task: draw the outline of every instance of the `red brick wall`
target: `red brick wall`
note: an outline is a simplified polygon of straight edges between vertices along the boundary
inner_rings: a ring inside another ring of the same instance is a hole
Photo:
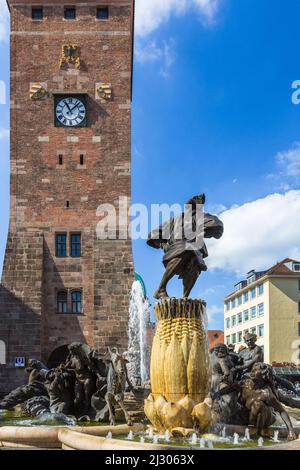
[[[132,1],[109,1],[110,11],[109,20],[99,21],[95,19],[96,3],[89,1],[77,5],[77,20],[69,21],[63,20],[63,5],[54,0],[45,2],[43,21],[31,21],[31,2],[19,2],[11,0],[10,4],[12,28],[11,43],[11,206],[9,235],[3,279],[3,286],[25,305],[24,309],[32,310],[39,323],[39,331],[34,332],[40,345],[41,357],[45,362],[55,348],[73,341],[82,341],[98,347],[115,344],[123,348],[127,346],[127,324],[129,295],[133,269],[130,241],[102,241],[97,239],[95,232],[97,223],[96,210],[101,203],[116,204],[119,196],[130,196],[130,141],[132,50]],[[86,93],[88,102],[88,128],[55,128],[54,123],[54,96],[56,92]],[[82,235],[82,257],[60,259],[55,256],[55,231],[80,231]],[[56,314],[56,293],[60,288],[83,288],[83,315]],[[63,43],[79,45],[82,65],[79,71],[73,66],[60,70],[58,63]],[[29,91],[31,82],[45,82],[49,93],[47,99],[36,101],[30,100]],[[96,100],[95,86],[99,82],[110,82],[113,87],[113,101]],[[28,234],[37,239],[32,243],[42,243],[42,253],[30,253],[30,258],[22,265],[20,247],[27,243],[29,252],[32,248],[28,240]],[[38,352],[35,348],[25,354],[26,340],[25,336],[14,354],[28,357]],[[14,323],[14,309],[11,304],[6,310],[4,297],[0,295],[0,312],[10,312]],[[58,166],[58,154],[64,154],[64,165]],[[84,166],[79,166],[79,156],[82,152],[85,156]],[[0,325],[0,339],[5,335]],[[65,208],[67,199],[70,203],[70,209]],[[14,359],[10,353],[8,363]]]

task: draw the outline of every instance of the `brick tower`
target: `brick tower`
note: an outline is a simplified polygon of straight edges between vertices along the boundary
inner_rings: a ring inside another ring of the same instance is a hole
[[[5,352],[0,365],[0,394],[24,381],[23,370],[15,367],[15,357],[37,357],[52,367],[65,357],[67,344],[78,340],[102,350],[107,345],[117,345],[123,349],[127,347],[127,329],[129,294],[133,276],[131,240],[101,240],[96,236],[97,209],[100,204],[112,204],[117,208],[120,195],[130,198],[130,131],[134,0],[108,0],[97,2],[90,0],[75,0],[65,5],[59,0],[8,0],[11,17],[11,197],[9,230],[0,295],[0,345]]]

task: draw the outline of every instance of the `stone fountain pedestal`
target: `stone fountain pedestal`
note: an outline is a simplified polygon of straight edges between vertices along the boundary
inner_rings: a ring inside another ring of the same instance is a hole
[[[145,402],[145,413],[152,424],[158,431],[167,430],[171,431],[175,428],[191,428],[196,424],[200,431],[204,432],[209,426],[211,422],[211,412],[208,399],[206,399],[209,387],[210,373],[209,350],[206,325],[206,303],[201,300],[168,298],[159,301],[155,306],[155,311],[158,324],[152,347],[150,371],[151,393]]]

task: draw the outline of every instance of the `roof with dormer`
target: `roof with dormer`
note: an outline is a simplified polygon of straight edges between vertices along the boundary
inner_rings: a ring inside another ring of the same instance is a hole
[[[256,275],[256,279],[252,282],[248,284],[248,283],[239,290],[231,293],[225,297],[225,300],[240,293],[242,293],[250,287],[254,286],[258,283],[262,282],[271,277],[298,277],[300,280],[300,270],[298,271],[293,270],[293,266],[298,263],[300,267],[300,261],[290,258],[285,258],[285,259],[277,263],[270,268],[265,271],[256,272],[255,270],[249,271],[249,273],[252,273]],[[236,286],[242,282],[241,280]]]

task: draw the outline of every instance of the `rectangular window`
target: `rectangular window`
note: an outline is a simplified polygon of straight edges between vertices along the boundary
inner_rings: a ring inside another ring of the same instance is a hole
[[[236,324],[236,315],[234,315],[233,317],[232,315],[231,322],[231,324],[233,328]]]
[[[241,343],[243,339],[242,337],[243,335],[242,336],[242,331],[241,331],[239,332],[238,333],[238,343]]]
[[[56,234],[56,256],[59,257],[66,257],[67,255],[67,234],[65,233],[59,233],[61,234]]]
[[[300,337],[300,321],[298,324],[298,334]]]
[[[68,296],[67,291],[60,291],[57,296],[57,313],[68,313]]]
[[[242,303],[242,295],[238,296],[238,305],[241,305]]]
[[[230,318],[227,318],[226,321],[226,328],[229,329],[230,327]]]
[[[252,327],[250,330],[250,331],[252,334],[256,334],[256,327]]]
[[[244,313],[244,322],[248,321],[249,319],[249,310],[245,310]]]
[[[300,315],[300,302],[298,302],[298,312]]]
[[[294,263],[293,266],[293,271],[296,272],[300,272],[300,263]]]
[[[249,334],[249,329],[245,329],[243,332],[243,336],[245,336],[248,332]]]
[[[234,309],[236,305],[236,299],[234,298],[231,302],[232,309]]]
[[[32,20],[43,20],[43,8],[41,7],[33,7],[32,10]]]
[[[63,156],[61,153],[58,157],[59,163],[59,165],[63,165]]]
[[[258,296],[262,295],[264,292],[264,286],[265,285],[261,284],[257,287],[258,292]]]
[[[264,335],[264,324],[262,324],[258,326],[258,337],[263,337]]]
[[[258,305],[258,316],[263,316],[264,314],[264,303],[262,303]]]
[[[254,282],[255,282],[256,278],[256,274],[254,274],[247,279],[247,283],[248,285]]]
[[[239,314],[238,312],[238,322],[239,324],[243,322],[243,315],[241,311]]]
[[[300,292],[300,278],[298,281],[298,289]]]
[[[79,291],[73,291],[71,295],[72,303],[72,313],[74,313],[78,314],[82,313],[82,292],[78,290]]]
[[[70,235],[70,256],[73,257],[80,257],[81,255],[81,234],[79,233],[76,234],[74,233]]]
[[[254,299],[256,296],[256,288],[252,288],[254,289],[251,289],[251,299]]]
[[[244,303],[248,302],[249,298],[249,292],[247,292],[249,291],[245,292],[244,297]]]
[[[75,20],[76,18],[76,8],[72,6],[68,7],[65,7],[64,10],[64,18],[67,20]]]
[[[226,336],[226,344],[229,345],[230,343],[230,335]]]
[[[228,301],[225,303],[226,311],[229,311],[230,309],[230,302]]]
[[[84,156],[82,153],[80,156],[80,165],[84,165]]]
[[[107,20],[109,17],[109,11],[108,7],[97,7],[96,12],[96,18],[99,20]]]
[[[256,318],[256,308],[255,306],[251,308],[251,320]]]
[[[235,333],[231,335],[231,340],[232,344],[236,344],[236,334]]]

